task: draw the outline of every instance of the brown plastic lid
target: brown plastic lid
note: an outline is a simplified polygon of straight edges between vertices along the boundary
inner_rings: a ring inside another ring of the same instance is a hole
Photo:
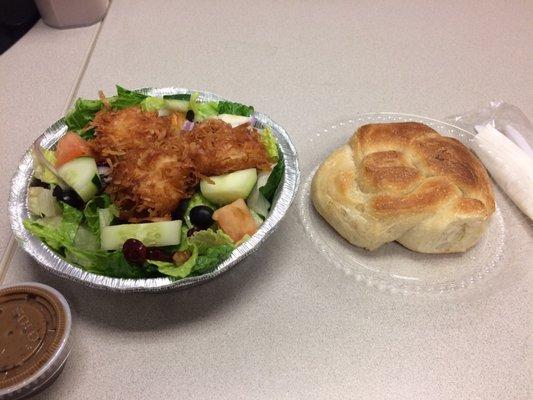
[[[70,333],[70,311],[64,298],[55,290],[44,285],[32,283],[22,284],[0,288],[0,398],[19,398],[34,392],[37,388],[48,381],[62,366],[68,355],[67,339]]]

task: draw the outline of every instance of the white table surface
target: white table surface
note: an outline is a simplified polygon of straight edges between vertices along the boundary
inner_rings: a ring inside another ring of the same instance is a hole
[[[522,254],[507,255],[501,272],[473,288],[447,297],[400,297],[361,286],[330,265],[304,236],[297,208],[293,206],[279,229],[258,252],[220,278],[202,286],[176,293],[122,295],[93,290],[49,275],[18,249],[13,255],[5,279],[6,283],[30,280],[48,283],[66,295],[74,313],[73,348],[68,364],[56,383],[35,399],[167,399],[172,398],[405,399],[531,399],[531,302],[533,242],[531,225],[526,232],[530,239]],[[114,0],[100,31],[85,71],[79,74],[79,95],[95,97],[99,88],[111,93],[116,82],[126,87],[179,86],[208,90],[256,107],[287,128],[301,156],[302,170],[307,172],[316,161],[310,138],[321,128],[356,113],[374,111],[400,111],[440,118],[501,98],[516,105],[533,119],[532,2],[502,2],[376,1],[212,2],[138,1]],[[30,105],[41,113],[26,130],[1,166],[13,170],[25,146],[54,120],[69,97],[68,90],[60,94],[57,108],[43,110],[37,98]],[[26,80],[4,65],[2,55],[0,65],[23,87]],[[82,63],[83,55],[72,55],[72,62]],[[11,53],[24,54],[26,50],[16,46]],[[57,59],[46,71],[56,70]],[[33,81],[39,72],[29,69]]]

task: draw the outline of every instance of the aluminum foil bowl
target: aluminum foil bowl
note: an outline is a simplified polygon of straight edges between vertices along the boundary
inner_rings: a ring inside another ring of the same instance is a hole
[[[24,155],[12,180],[9,204],[9,214],[13,232],[21,247],[43,267],[56,275],[94,287],[119,292],[153,292],[180,289],[200,284],[215,278],[231,268],[247,256],[259,249],[269,235],[273,233],[291,205],[297,191],[300,176],[296,151],[286,131],[266,115],[255,112],[256,127],[270,126],[277,139],[284,157],[285,174],[275,195],[270,213],[258,231],[248,240],[235,249],[229,257],[212,271],[203,275],[173,281],[165,277],[146,279],[127,279],[107,277],[91,273],[67,262],[49,248],[37,237],[28,232],[23,225],[23,220],[30,217],[27,205],[27,191],[33,175],[33,164],[30,149]],[[166,88],[144,88],[137,91],[154,96],[198,92],[201,100],[226,100],[212,93],[173,87]],[[37,140],[43,147],[50,148],[68,131],[63,118],[48,128]]]

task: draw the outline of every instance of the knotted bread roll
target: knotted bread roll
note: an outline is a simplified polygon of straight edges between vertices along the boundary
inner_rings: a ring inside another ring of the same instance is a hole
[[[353,244],[373,251],[386,242],[397,241],[411,250],[426,253],[442,253],[463,252],[474,245],[483,233],[495,208],[494,198],[489,177],[482,164],[465,146],[455,139],[442,136],[426,125],[413,122],[400,123],[372,124],[361,126],[347,144],[333,152],[319,168],[312,182],[312,197],[315,208],[338,233]]]

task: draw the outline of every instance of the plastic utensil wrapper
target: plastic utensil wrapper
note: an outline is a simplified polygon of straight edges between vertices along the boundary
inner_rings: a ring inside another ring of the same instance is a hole
[[[468,142],[471,148],[481,160],[493,178],[514,202],[529,218],[533,220],[533,153],[529,142],[533,136],[533,127],[525,115],[516,107],[500,101],[492,101],[488,107],[447,118],[465,129],[478,133]]]
[[[498,184],[509,196],[513,201],[529,218],[533,219],[533,159],[524,151],[509,139],[489,124],[474,127],[478,133],[474,138],[471,147],[484,164],[494,179]]]

